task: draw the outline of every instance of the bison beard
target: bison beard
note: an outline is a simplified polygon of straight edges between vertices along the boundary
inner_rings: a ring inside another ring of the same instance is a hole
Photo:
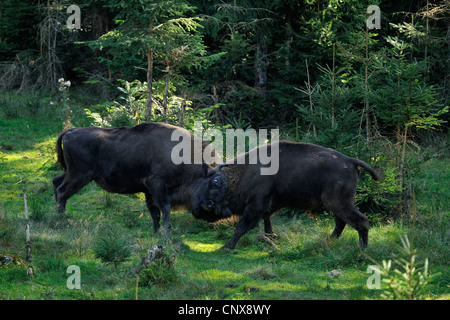
[[[141,192],[145,194],[146,203],[153,220],[154,232],[158,231],[160,227],[160,212],[163,212],[163,225],[167,234],[171,231],[169,217],[172,205],[182,205],[191,211],[195,217],[207,220],[216,219],[214,212],[207,212],[214,209],[212,205],[214,198],[208,202],[205,198],[207,187],[202,180],[208,180],[208,176],[214,174],[209,166],[198,164],[172,164],[171,155],[172,148],[179,142],[171,140],[172,133],[178,129],[187,139],[198,139],[186,130],[172,125],[156,123],[145,123],[129,128],[119,128],[107,129],[94,127],[80,128],[73,128],[63,132],[57,139],[56,148],[59,163],[66,172],[53,179],[55,197],[59,213],[64,213],[67,200],[90,182],[94,181],[106,191],[123,194],[131,194]],[[208,143],[203,143],[204,149]],[[191,160],[194,155],[192,151]]]
[[[242,216],[230,241],[225,244],[225,248],[234,248],[241,236],[256,226],[259,221],[263,218],[265,233],[274,234],[270,218],[273,213],[284,207],[303,209],[315,213],[324,207],[333,213],[335,221],[335,228],[331,236],[339,237],[347,223],[359,232],[359,243],[362,248],[367,247],[369,226],[367,217],[354,206],[354,199],[360,166],[369,172],[375,181],[379,179],[376,172],[363,161],[349,157],[331,149],[311,144],[279,141],[279,171],[274,175],[260,175],[261,164],[248,164],[249,154],[258,151],[256,148],[240,157],[245,157],[246,162],[239,162],[235,159],[229,162],[227,167],[209,177],[221,181],[228,183],[228,190],[209,184],[208,189],[208,199],[223,199],[216,205],[222,218],[227,217],[233,214]],[[266,145],[258,148],[268,148],[270,154],[271,145]]]

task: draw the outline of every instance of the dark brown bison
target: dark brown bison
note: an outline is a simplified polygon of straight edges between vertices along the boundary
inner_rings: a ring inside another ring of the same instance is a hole
[[[212,200],[206,202],[207,187],[203,182],[204,170],[210,169],[208,165],[202,167],[202,163],[194,164],[194,148],[191,149],[191,163],[174,164],[172,157],[172,151],[179,141],[172,141],[174,131],[178,131],[176,137],[186,139],[194,144],[194,139],[199,139],[186,130],[175,126],[159,123],[143,123],[136,126],[109,129],[93,127],[72,128],[61,133],[57,140],[56,149],[58,160],[65,172],[53,179],[55,197],[59,212],[63,213],[68,199],[93,180],[101,187],[107,191],[121,194],[131,194],[141,192],[145,193],[146,203],[152,217],[155,233],[160,227],[160,210],[163,214],[163,222],[166,232],[170,231],[169,215],[171,210],[171,205],[182,205],[192,212],[195,217],[207,220],[215,215],[206,211],[212,209]],[[196,140],[201,149],[200,153],[206,147],[207,143]]]
[[[335,220],[335,228],[331,236],[336,237],[340,236],[347,223],[358,231],[360,247],[365,248],[368,243],[368,234],[369,226],[367,217],[355,208],[354,204],[356,187],[360,172],[359,168],[362,167],[372,175],[373,179],[378,180],[377,173],[367,164],[360,160],[346,156],[334,150],[312,144],[281,141],[277,145],[279,152],[279,169],[277,173],[272,175],[262,175],[260,169],[266,166],[259,163],[255,164],[249,164],[249,159],[255,151],[261,155],[260,151],[271,153],[275,144],[262,146],[254,149],[227,163],[222,170],[214,172],[208,169],[208,179],[204,180],[208,187],[208,194],[207,199],[214,201],[222,199],[216,206],[216,213],[211,213],[211,220],[220,216],[226,217],[232,214],[242,216],[230,241],[225,244],[224,248],[234,248],[241,236],[257,225],[258,221],[263,219],[266,234],[274,234],[270,218],[273,213],[284,207],[304,209],[313,213],[320,211],[324,207],[333,213]],[[244,157],[245,161],[238,162],[239,157]],[[260,148],[269,148],[264,151]]]

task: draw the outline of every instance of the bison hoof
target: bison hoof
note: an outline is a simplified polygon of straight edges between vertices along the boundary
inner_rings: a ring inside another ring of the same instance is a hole
[[[162,236],[165,238],[170,238],[171,236],[171,229],[168,229],[164,228],[162,232]]]
[[[231,250],[234,249],[234,246],[231,245],[227,243],[228,244],[226,244],[219,249],[219,250],[223,251],[227,250]]]

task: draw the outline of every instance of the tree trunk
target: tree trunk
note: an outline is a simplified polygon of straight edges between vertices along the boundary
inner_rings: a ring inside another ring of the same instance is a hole
[[[101,36],[109,31],[111,27],[112,21],[109,8],[105,7],[95,6],[93,8],[92,27],[95,40],[96,39],[97,39]]]
[[[364,84],[365,90],[364,103],[365,115],[366,125],[367,145],[370,145],[370,143],[372,139],[371,132],[370,113],[369,96],[368,98],[369,92],[368,75],[369,53],[368,43],[369,33],[367,26],[366,27],[366,37],[365,46],[366,52],[364,64],[365,68],[365,75]]]
[[[266,94],[267,78],[267,71],[268,61],[267,57],[268,47],[264,40],[259,37],[256,44],[256,49],[255,72],[255,82],[254,87],[261,90],[261,94],[264,98]]]
[[[183,127],[184,125],[184,117],[186,104],[186,100],[184,98],[181,105],[181,107],[180,112],[178,116],[178,125],[179,127]]]
[[[147,95],[146,112],[147,116],[151,116],[152,114],[152,91],[153,71],[153,53],[152,49],[149,49],[147,53],[147,59],[148,63],[147,70]]]
[[[331,129],[335,128],[334,127],[335,121],[335,105],[334,101],[335,83],[335,43],[333,43],[333,54],[332,73],[332,84],[331,109]]]
[[[154,54],[152,48],[149,48],[147,52],[147,63],[148,61],[147,68],[147,95],[146,112],[147,116],[151,117],[152,113],[152,93],[153,71],[153,60]],[[153,21],[154,20],[150,19],[149,26],[149,30],[150,34],[153,34]]]
[[[406,150],[408,138],[408,127],[401,128],[400,125],[397,128],[397,143],[398,147],[397,156],[397,164],[399,172],[399,182],[403,190],[401,198],[400,209],[400,214],[409,215],[409,201],[410,191],[407,185],[407,181],[406,177],[407,173],[405,164]]]
[[[164,122],[167,122],[167,115],[168,103],[168,99],[170,80],[170,71],[168,71],[165,81],[165,88],[163,98],[163,114]]]
[[[312,99],[312,93],[310,79],[309,69],[308,64],[308,60],[305,60],[306,69],[307,75],[307,86],[309,101],[310,107],[310,111],[312,115],[314,112],[313,104]],[[317,134],[316,129],[314,124],[312,124],[313,132],[314,137],[317,137]]]

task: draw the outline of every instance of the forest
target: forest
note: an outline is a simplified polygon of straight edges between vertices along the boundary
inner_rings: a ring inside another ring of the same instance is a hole
[[[448,299],[450,295],[449,248],[450,236],[449,193],[450,164],[449,104],[450,88],[450,5],[448,1],[412,0],[389,1],[323,0],[53,0],[1,0],[0,15],[0,299],[296,299]],[[280,238],[270,243],[260,240],[258,227],[243,238],[234,251],[218,251],[232,233],[238,217],[211,225],[182,210],[173,214],[173,236],[169,239],[153,232],[142,195],[125,196],[108,193],[92,183],[68,202],[69,221],[61,222],[56,215],[52,178],[60,173],[54,148],[57,136],[66,128],[91,126],[108,127],[133,126],[146,121],[170,123],[194,131],[194,122],[201,121],[203,129],[279,129],[281,139],[318,144],[367,162],[383,177],[375,184],[366,173],[360,175],[355,202],[359,210],[370,218],[369,247],[365,252],[356,247],[357,232],[348,227],[340,239],[329,239],[334,223],[329,211],[313,217],[285,208],[274,216],[274,228]],[[137,272],[143,254],[156,243],[165,246],[164,258]],[[377,291],[368,287],[368,266],[378,266],[383,280]],[[81,286],[73,290],[66,282],[72,264],[81,269]],[[24,230],[30,222],[31,252]],[[33,275],[26,275],[31,265]]]

